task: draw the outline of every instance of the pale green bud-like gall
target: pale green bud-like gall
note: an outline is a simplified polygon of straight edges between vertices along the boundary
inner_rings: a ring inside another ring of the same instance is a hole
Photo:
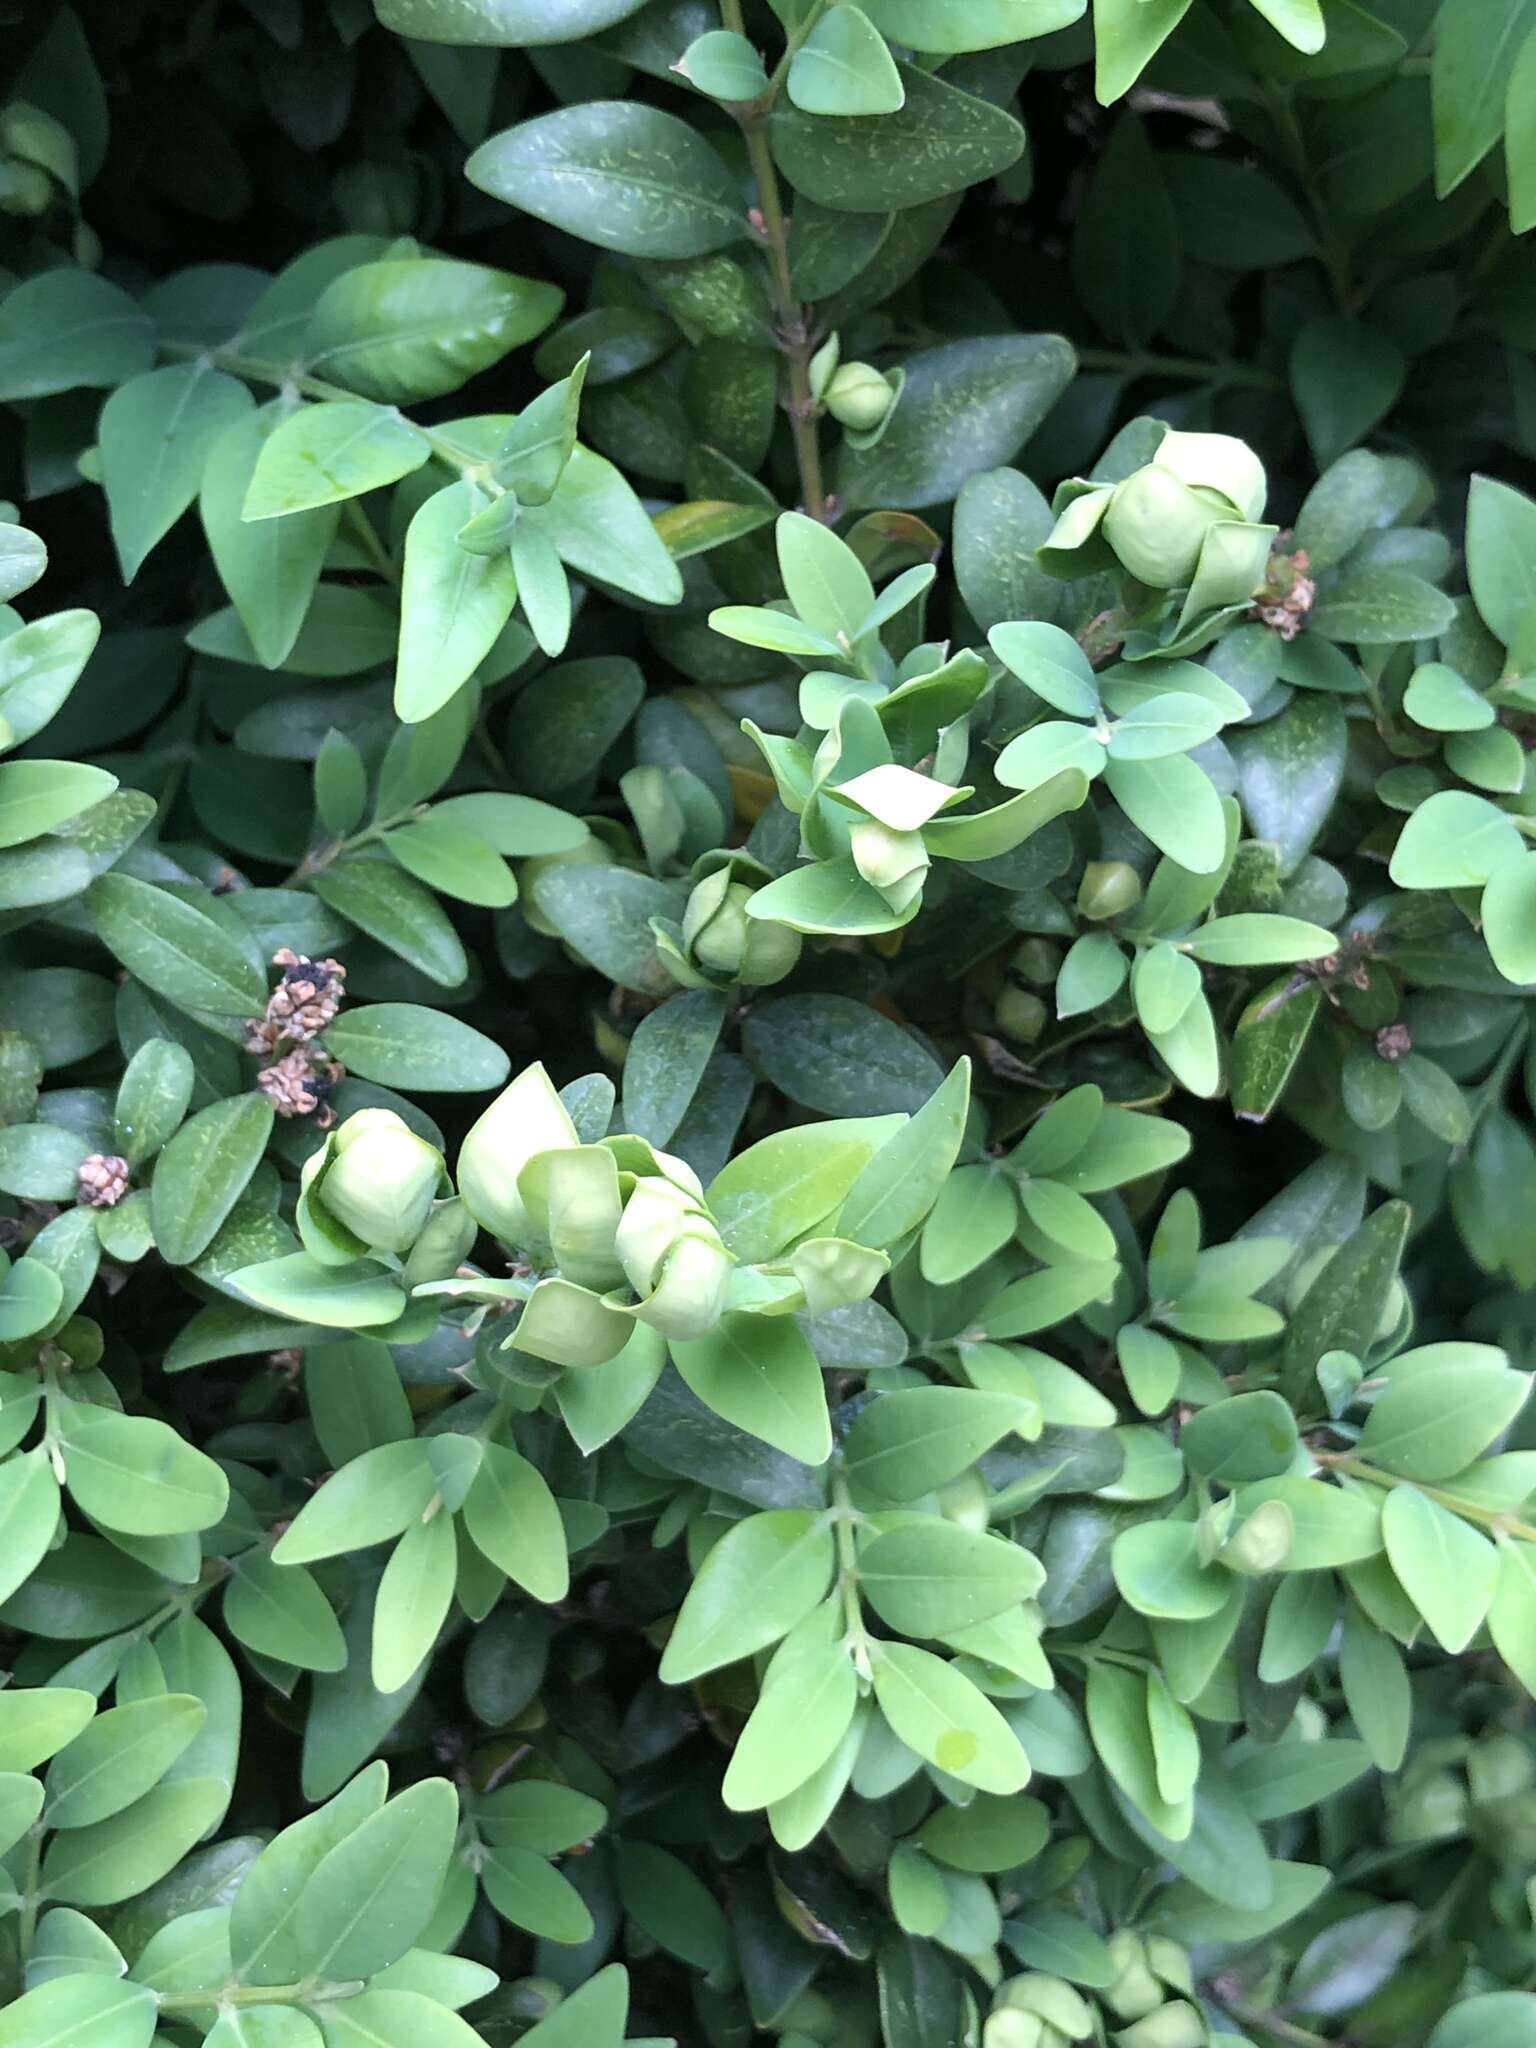
[[[1219,1547],[1216,1557],[1229,1569],[1245,1575],[1262,1575],[1282,1569],[1289,1558],[1294,1544],[1295,1530],[1294,1517],[1288,1505],[1280,1500],[1260,1504]]]
[[[1149,1965],[1147,1947],[1141,1936],[1131,1929],[1118,1929],[1109,1936],[1107,1945],[1119,1971],[1114,1982],[1099,1994],[1103,2002],[1117,2018],[1127,2021],[1135,2020],[1156,2009],[1163,2003],[1164,1991]]]
[[[1163,1982],[1193,1998],[1193,1978],[1188,1953],[1180,1944],[1164,1936],[1151,1935],[1146,1938],[1146,1957],[1151,1970]]]
[[[309,1199],[370,1249],[403,1254],[413,1246],[427,1221],[443,1170],[442,1154],[415,1134],[393,1110],[370,1107],[351,1115],[332,1136],[330,1159],[309,1189]]]
[[[469,1253],[478,1233],[478,1226],[461,1201],[453,1199],[435,1204],[407,1259],[402,1279],[407,1288],[452,1276]]]
[[[52,203],[54,188],[46,173],[34,165],[17,159],[0,160],[0,212],[18,218],[35,218],[46,212]]]
[[[985,1533],[989,1526],[989,1491],[980,1474],[973,1469],[951,1481],[940,1490],[937,1497],[941,1514],[950,1522],[976,1533]]]
[[[685,909],[682,928],[684,948],[692,965],[720,981],[736,981],[751,986],[768,986],[784,978],[796,966],[803,944],[801,935],[769,919],[752,918],[748,907],[754,891],[748,884],[733,881],[725,867],[696,884]]]
[[[1076,897],[1076,907],[1081,915],[1093,921],[1109,920],[1130,910],[1142,897],[1142,882],[1135,869],[1123,861],[1093,861],[1085,868]]]
[[[988,2016],[982,2027],[982,2048],[1048,2048],[1048,2037],[1054,2033],[1038,2015],[1003,2006]]]
[[[1120,2048],[1206,2048],[1208,2031],[1205,2020],[1194,2005],[1184,2000],[1173,2000],[1117,2031],[1113,2037]]]
[[[637,1317],[671,1339],[686,1340],[706,1335],[718,1323],[724,1311],[727,1288],[734,1263],[714,1229],[706,1225],[677,1236],[661,1263],[653,1292],[634,1310]]]
[[[1082,2039],[1093,2032],[1093,2012],[1081,1994],[1064,1979],[1041,1972],[1030,1972],[1007,1981],[997,1995],[1000,2001],[1015,2009],[1035,2014],[1069,2040]]]
[[[825,401],[829,412],[844,426],[863,432],[871,431],[882,423],[894,402],[894,394],[885,376],[872,365],[859,361],[844,363],[832,377],[826,388]]]
[[[1229,509],[1187,485],[1166,470],[1150,464],[1116,485],[1103,518],[1103,536],[1124,568],[1140,582],[1154,589],[1176,589],[1192,581],[1208,529],[1215,522],[1233,517]]]
[[[457,1191],[476,1221],[506,1243],[518,1246],[528,1243],[533,1222],[518,1191],[518,1177],[526,1163],[538,1153],[581,1144],[578,1132],[541,1063],[536,1063],[515,1078],[489,1106],[466,1136],[457,1161]]]
[[[1265,469],[1254,451],[1242,440],[1225,434],[1170,430],[1163,438],[1153,458],[1153,467],[1166,470],[1190,487],[1219,494],[1231,508],[1230,516],[1245,522],[1257,522],[1263,514],[1267,492]]]
[[[615,1249],[627,1280],[638,1295],[648,1294],[654,1286],[663,1260],[681,1231],[696,1219],[711,1228],[696,1198],[667,1179],[657,1176],[638,1179],[625,1204],[615,1234]]]
[[[628,1341],[632,1327],[629,1317],[592,1291],[556,1276],[539,1281],[523,1310],[512,1339],[515,1348],[557,1365],[574,1368],[602,1363],[615,1356]]]

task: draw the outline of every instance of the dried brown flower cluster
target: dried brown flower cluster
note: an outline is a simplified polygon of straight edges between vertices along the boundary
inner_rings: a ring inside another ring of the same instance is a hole
[[[83,1205],[102,1209],[114,1207],[129,1193],[131,1170],[128,1160],[122,1156],[93,1153],[81,1163],[77,1173],[78,1198]]]
[[[1255,604],[1256,618],[1277,632],[1282,640],[1289,642],[1299,634],[1305,625],[1316,598],[1316,583],[1307,573],[1311,564],[1305,548],[1290,553],[1277,550],[1271,555],[1266,578]]]
[[[257,1088],[272,1101],[279,1117],[317,1116],[321,1129],[335,1120],[327,1098],[346,1070],[315,1042],[336,1017],[344,997],[345,966],[333,959],[314,960],[283,946],[273,955],[273,963],[283,971],[261,1018],[248,1019],[246,1049],[255,1054],[273,1056],[257,1075]]]

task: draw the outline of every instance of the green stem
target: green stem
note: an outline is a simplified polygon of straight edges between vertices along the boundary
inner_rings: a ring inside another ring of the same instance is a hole
[[[1361,295],[1354,279],[1350,248],[1333,228],[1333,215],[1312,166],[1292,97],[1282,86],[1268,88],[1265,101],[1287,150],[1291,169],[1306,198],[1318,239],[1320,253],[1340,309],[1347,313],[1355,312]]]
[[[39,1821],[29,1832],[25,1870],[21,1890],[21,1908],[18,1933],[19,1961],[23,1971],[31,1955],[41,1898],[40,1877],[43,1826]]]
[[[380,576],[386,581],[398,586],[401,580],[401,571],[385,547],[366,511],[358,500],[352,499],[345,502],[344,516],[349,527]]]
[[[1248,388],[1278,391],[1284,388],[1284,380],[1273,374],[1248,365],[1192,357],[1145,352],[1081,349],[1076,352],[1082,369],[1116,370],[1133,377],[1159,375]]]
[[[232,375],[319,400],[362,403],[357,393],[292,367],[246,356],[231,348],[205,348],[189,343],[165,342],[161,344],[162,353],[179,360],[200,359]],[[465,477],[477,476],[485,466],[476,454],[455,444],[448,435],[412,421],[411,425],[423,436],[439,459]]]
[[[1380,1470],[1359,1459],[1354,1452],[1316,1452],[1315,1456],[1328,1467],[1380,1488],[1389,1490],[1410,1483],[1421,1493],[1463,1518],[1485,1528],[1494,1535],[1507,1535],[1523,1541],[1536,1543],[1536,1527],[1505,1510],[1491,1509],[1479,1503],[1468,1501],[1447,1489]]]
[[[837,1584],[846,1624],[846,1638],[852,1646],[853,1661],[860,1678],[867,1680],[872,1674],[868,1635],[863,1622],[858,1581],[856,1531],[858,1516],[853,1506],[845,1475],[839,1468],[831,1481],[838,1566]]]
[[[418,817],[426,806],[420,803],[414,803],[387,817],[379,819],[346,838],[327,842],[309,852],[284,880],[281,886],[288,888],[301,886],[313,875],[326,869],[346,854],[383,838],[391,830]]]
[[[789,257],[788,226],[766,126],[781,76],[798,42],[794,42],[781,61],[766,92],[757,100],[734,108],[742,130],[758,194],[758,212],[769,271],[779,347],[785,362],[785,409],[790,419],[803,505],[809,515],[826,523],[831,516],[824,484],[816,420],[820,410],[810,387],[809,366],[815,343],[807,311],[795,294]],[[721,16],[726,29],[745,34],[741,0],[721,0]],[[802,27],[801,40],[811,25],[810,19]]]
[[[177,1993],[160,1993],[158,2001],[163,2012],[198,2011],[246,2005],[277,2004],[313,2004],[331,2002],[356,1995],[365,1988],[361,1981],[333,1983],[310,1979],[289,1984],[266,1986],[248,1986],[232,1982],[216,1988]]]

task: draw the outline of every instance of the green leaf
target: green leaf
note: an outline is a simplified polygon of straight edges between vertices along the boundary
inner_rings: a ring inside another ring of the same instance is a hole
[[[225,1284],[256,1305],[303,1323],[344,1330],[365,1329],[396,1322],[405,1310],[406,1297],[394,1274],[366,1259],[348,1267],[327,1266],[299,1251],[246,1266],[225,1277]]]
[[[874,1664],[874,1688],[880,1710],[896,1736],[937,1768],[984,1792],[1002,1795],[1018,1793],[1029,1780],[1029,1762],[1015,1735],[989,1700],[950,1663],[928,1651],[906,1643],[880,1643]]]
[[[683,1120],[718,1041],[727,1008],[725,996],[703,989],[680,994],[643,1017],[630,1040],[623,1075],[623,1114],[626,1127],[658,1147],[667,1145]]]
[[[21,760],[0,763],[0,846],[10,847],[53,830],[112,793],[118,785],[116,776],[83,763]]]
[[[188,1265],[207,1249],[244,1191],[262,1157],[274,1122],[274,1106],[265,1096],[255,1093],[228,1098],[199,1112],[176,1132],[158,1156],[150,1189],[151,1224],[157,1249],[170,1265]]]
[[[802,1126],[777,1132],[737,1155],[708,1186],[704,1197],[728,1249],[745,1264],[769,1259],[831,1217],[847,1197],[871,1158],[899,1126],[896,1118],[879,1117]]]
[[[432,894],[389,860],[353,856],[315,875],[311,886],[325,904],[441,986],[453,989],[465,979],[469,965],[460,939]]]
[[[46,1824],[51,1828],[73,1828],[95,1823],[116,1814],[152,1788],[185,1750],[202,1727],[206,1712],[201,1701],[186,1694],[167,1693],[103,1711],[53,1758],[46,1779]]]
[[[201,480],[200,514],[214,562],[256,660],[267,669],[281,667],[295,652],[340,515],[333,503],[249,524],[244,517],[245,502],[269,438],[282,432],[284,416],[277,404],[240,418],[226,428],[207,455]],[[297,415],[301,420],[340,409],[329,405]]]
[[[1384,1505],[1382,1523],[1387,1556],[1400,1583],[1443,1647],[1454,1654],[1464,1650],[1485,1620],[1499,1577],[1499,1555],[1487,1538],[1442,1505],[1407,1484],[1392,1488]]]
[[[553,2011],[521,2037],[527,2048],[622,2048],[628,2007],[628,1979],[624,1967],[614,1963],[601,1970],[560,2001]]]
[[[1295,1418],[1286,1401],[1268,1389],[1238,1394],[1212,1404],[1188,1418],[1180,1432],[1180,1449],[1190,1470],[1227,1488],[1272,1477],[1289,1470],[1299,1441]]]
[[[367,1818],[322,1857],[304,1884],[295,1918],[301,1974],[341,1982],[370,1977],[401,1957],[423,1930],[438,1901],[458,1822],[458,1800],[448,1780],[429,1777],[414,1784]]]
[[[808,114],[832,116],[874,116],[895,113],[905,104],[903,82],[881,34],[860,7],[843,0],[821,15],[791,61],[787,79],[788,96],[795,106]]]
[[[66,263],[26,279],[9,289],[0,305],[0,400],[34,399],[83,387],[114,387],[152,368],[155,350],[154,329],[148,317],[120,287],[89,270]]]
[[[566,1542],[559,1510],[542,1475],[527,1460],[505,1446],[487,1442],[479,1470],[464,1501],[464,1524],[471,1538],[488,1559],[534,1597],[547,1603],[563,1599],[570,1581]]]
[[[728,1924],[714,1895],[688,1866],[670,1852],[643,1841],[622,1841],[618,1844],[617,1871],[619,1893],[624,1907],[644,1935],[684,1963],[710,1974],[729,1969],[734,1959]]]
[[[1411,1731],[1413,1702],[1410,1680],[1396,1644],[1351,1604],[1346,1607],[1339,1652],[1339,1674],[1346,1704],[1357,1730],[1378,1769],[1392,1773],[1402,1765]]]
[[[575,43],[633,15],[644,0],[378,0],[377,11],[381,24],[402,36],[419,38],[424,42],[475,46],[512,47]]]
[[[239,1017],[261,1013],[266,1003],[266,978],[224,928],[197,905],[154,884],[116,873],[104,875],[92,885],[88,899],[100,940],[142,983],[179,1008]]]
[[[761,58],[746,37],[731,30],[715,29],[696,37],[684,52],[676,67],[680,75],[709,97],[727,101],[750,101],[766,91],[768,80]]]
[[[138,1166],[158,1152],[182,1123],[192,1096],[196,1080],[194,1062],[185,1047],[170,1039],[154,1038],[146,1040],[132,1055],[124,1071],[114,1104],[113,1141],[118,1151]]]
[[[1509,1990],[1476,1994],[1458,2001],[1436,2024],[1429,2038],[1428,2048],[1524,2048],[1536,2023],[1536,1992]]]
[[[1021,1397],[936,1386],[904,1389],[876,1396],[859,1412],[845,1440],[844,1452],[849,1479],[890,1501],[915,1500],[956,1478],[999,1440],[1030,1421],[1035,1405]]]
[[[46,1687],[12,1687],[0,1695],[0,1768],[7,1772],[28,1772],[58,1752],[86,1726],[97,1709],[94,1696],[77,1688],[50,1686]]]
[[[944,1184],[958,1154],[964,1132],[970,1097],[970,1060],[961,1059],[912,1118],[886,1140],[859,1173],[839,1210],[838,1227],[841,1235],[877,1249],[896,1244],[923,1221]]]
[[[1503,1536],[1498,1538],[1499,1578],[1489,1614],[1489,1631],[1497,1651],[1528,1692],[1536,1692],[1536,1552],[1528,1545]],[[5,1739],[0,1725],[0,1743]]]
[[[1282,875],[1293,873],[1315,842],[1333,808],[1344,774],[1347,728],[1343,710],[1336,700],[1318,691],[1301,691],[1282,714],[1250,730],[1233,731],[1226,739],[1237,766],[1239,792],[1244,812],[1255,835],[1278,848]]]
[[[196,1778],[162,1783],[113,1817],[55,1835],[43,1857],[42,1878],[45,1895],[67,1904],[88,1907],[117,1904],[147,1890],[179,1862],[222,1812],[229,1794],[222,1780]]]
[[[906,358],[902,399],[879,443],[859,451],[845,445],[838,470],[840,488],[850,508],[919,508],[948,502],[972,474],[1010,461],[1067,387],[1075,366],[1073,351],[1058,335],[978,337],[921,350]],[[913,110],[910,98],[906,112],[888,119],[901,122]],[[932,79],[927,87],[951,92]],[[908,73],[909,95],[913,79],[927,74]],[[988,108],[991,118],[1007,119]]]
[[[261,522],[344,501],[396,481],[420,468],[432,452],[427,437],[394,408],[356,400],[338,400],[293,411],[271,430],[261,445],[240,512],[246,522]]]
[[[1143,122],[1133,114],[1120,116],[1087,184],[1071,245],[1071,279],[1094,321],[1116,345],[1134,350],[1144,348],[1163,326],[1177,297],[1182,266],[1178,218]],[[1124,233],[1127,218],[1136,219],[1135,236]]]
[[[396,715],[406,723],[418,723],[443,707],[475,673],[506,624],[517,597],[517,579],[509,555],[475,555],[458,545],[456,536],[475,506],[475,492],[463,481],[435,493],[418,509],[407,531],[401,589],[401,625],[394,698]]]
[[[1001,1614],[1037,1593],[1044,1579],[1043,1569],[1031,1554],[1014,1543],[933,1517],[880,1532],[861,1548],[857,1566],[860,1588],[885,1623],[905,1635],[933,1639]]]
[[[1528,496],[1493,478],[1479,475],[1472,478],[1468,501],[1466,543],[1468,581],[1480,616],[1491,632],[1507,646],[1515,641],[1536,602],[1536,579],[1532,551],[1536,544],[1536,505]]]
[[[370,1674],[376,1690],[385,1694],[400,1690],[420,1669],[431,1652],[451,1604],[457,1573],[457,1548],[451,1515],[444,1510],[410,1524],[396,1545],[380,1579],[375,1603]]]
[[[1096,61],[1095,93],[1100,105],[1109,105],[1126,93],[1187,12],[1191,0],[1093,0],[1093,20]]]
[[[1125,1529],[1115,1540],[1112,1555],[1115,1582],[1126,1601],[1140,1613],[1152,1618],[1173,1621],[1197,1621],[1215,1614],[1226,1601],[1231,1580],[1223,1569],[1200,1562],[1194,1525],[1175,1522],[1147,1522]]]
[[[729,1313],[705,1338],[672,1341],[671,1352],[679,1373],[698,1399],[723,1418],[806,1465],[821,1465],[830,1453],[831,1433],[819,1361],[807,1338],[792,1320]]]
[[[1382,646],[1437,637],[1448,629],[1455,616],[1454,602],[1430,583],[1407,569],[1371,566],[1346,571],[1316,603],[1309,620],[1310,629],[1325,639],[1368,646]]]
[[[1508,0],[1492,17],[1473,0],[1448,0],[1437,16],[1431,63],[1436,193],[1442,198],[1455,190],[1497,143],[1504,124],[1506,88],[1515,59],[1536,21],[1536,8],[1527,0]]]
[[[1402,1202],[1386,1202],[1354,1230],[1315,1276],[1290,1318],[1283,1367],[1282,1390],[1293,1403],[1315,1400],[1313,1373],[1319,1358],[1334,1350],[1363,1354],[1375,1336],[1397,1280],[1410,1214]]]
[[[1366,436],[1392,408],[1404,389],[1409,364],[1397,343],[1365,321],[1342,315],[1322,315],[1303,325],[1292,344],[1289,359],[1290,385],[1317,465],[1323,469]]]
[[[335,1672],[346,1666],[346,1646],[334,1612],[313,1576],[300,1565],[277,1565],[265,1551],[259,1549],[243,1553],[225,1590],[223,1614],[231,1633],[257,1654],[307,1670]]]
[[[731,1528],[710,1551],[693,1582],[668,1639],[661,1666],[662,1681],[677,1685],[746,1657],[787,1635],[828,1594],[836,1564],[834,1536],[826,1516],[807,1510],[781,1510],[751,1516]]]
[[[895,66],[905,98],[898,111],[882,114],[813,113],[780,104],[772,116],[771,139],[775,161],[797,193],[833,210],[857,212],[910,208],[979,183],[1016,163],[1025,145],[1022,127],[1007,112],[909,63]]]
[[[841,1639],[841,1615],[834,1603],[826,1603],[787,1636],[770,1661],[757,1702],[733,1750],[721,1795],[732,1811],[750,1811],[775,1804],[805,1785],[834,1755],[850,1729],[857,1702],[857,1680],[846,1644]]]
[[[379,1446],[350,1461],[307,1500],[272,1552],[277,1565],[307,1563],[395,1538],[425,1511],[437,1490],[437,1481],[424,1446],[412,1440]]]
[[[236,379],[199,362],[173,364],[131,379],[114,390],[103,408],[98,429],[98,445],[111,526],[124,581],[130,583],[147,556],[197,497],[210,452],[226,431],[253,411],[247,388]]]
[[[57,1422],[66,1485],[79,1506],[106,1528],[132,1536],[168,1535],[211,1528],[222,1519],[229,1499],[229,1483],[220,1467],[163,1421],[70,1403]]]
[[[590,1940],[594,1927],[590,1911],[569,1880],[536,1853],[513,1845],[503,1845],[491,1850],[479,1874],[488,1900],[502,1916],[543,1940],[577,1945]]]
[[[0,1465],[0,1554],[0,1597],[8,1599],[27,1582],[49,1549],[59,1521],[59,1489],[44,1449],[40,1448],[10,1458]]]
[[[388,1778],[386,1766],[377,1762],[361,1772],[323,1806],[282,1830],[259,1854],[238,1887],[230,1916],[230,1942],[233,1964],[246,1982],[255,1985],[280,1984],[295,1981],[301,1968],[298,1930],[299,1912],[308,1881],[326,1854],[382,1809]]]
[[[385,404],[407,403],[448,394],[550,325],[563,305],[564,294],[553,285],[472,263],[416,257],[358,265],[330,282],[315,305],[300,347],[309,372]]]
[[[1100,1762],[1133,1809],[1170,1842],[1182,1842],[1190,1836],[1194,1810],[1188,1796],[1168,1802],[1159,1790],[1156,1755],[1148,1713],[1148,1682],[1139,1672],[1097,1661],[1089,1665],[1086,1700],[1088,1725]]]
[[[511,129],[483,144],[465,165],[465,176],[484,192],[601,247],[640,257],[682,258],[706,255],[744,237],[747,221],[732,178],[708,142],[678,117],[634,101],[596,101],[562,108]]]
[[[915,1037],[869,1006],[845,996],[809,994],[767,998],[753,1003],[743,1025],[745,1051],[763,1077],[793,1100],[828,1117],[918,1111],[941,1079],[941,1068]]]
[[[1360,1438],[1361,1455],[1369,1462],[1406,1478],[1431,1483],[1457,1475],[1506,1428],[1523,1406],[1531,1388],[1528,1376],[1507,1369],[1502,1354],[1491,1347],[1449,1342],[1398,1355],[1387,1388],[1375,1399]]]
[[[148,2048],[155,2031],[158,2006],[155,1994],[146,1986],[91,1972],[74,1972],[37,1985],[0,2010],[0,2048]]]
[[[1163,852],[1194,873],[1207,874],[1219,869],[1226,855],[1227,831],[1220,797],[1204,770],[1184,755],[1176,754],[1155,760],[1109,760],[1104,773],[1110,792],[1132,823]]]

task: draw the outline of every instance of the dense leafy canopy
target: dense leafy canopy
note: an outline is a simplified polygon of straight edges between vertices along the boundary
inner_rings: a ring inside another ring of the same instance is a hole
[[[1536,1050],[1536,496],[1536,6],[1522,0],[263,0],[98,9],[48,2],[17,14],[0,101],[0,1755],[0,2048],[748,2048],[1536,2048]]]

